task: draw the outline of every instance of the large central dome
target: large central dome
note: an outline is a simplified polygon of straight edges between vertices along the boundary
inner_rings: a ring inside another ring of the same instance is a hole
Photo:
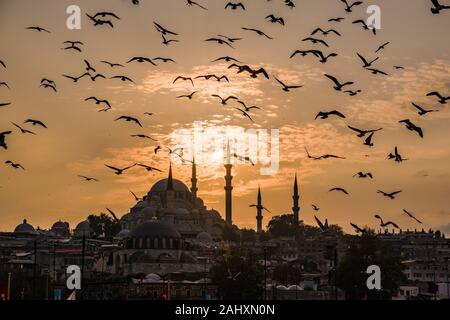
[[[167,189],[167,187],[169,179],[166,178],[155,183],[152,187],[149,192],[150,194],[157,193],[165,192]],[[181,181],[176,179],[172,179],[173,186],[173,190],[179,192],[190,192],[189,188],[182,182]]]

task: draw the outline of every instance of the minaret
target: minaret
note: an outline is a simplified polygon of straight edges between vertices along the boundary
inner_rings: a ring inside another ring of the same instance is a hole
[[[233,190],[232,183],[232,178],[233,178],[231,174],[232,167],[229,141],[228,140],[227,150],[227,154],[226,163],[224,166],[226,170],[226,174],[225,178],[226,184],[224,188],[225,192],[226,215],[226,221],[227,225],[231,226],[232,224],[232,188]]]
[[[257,222],[257,232],[261,232],[262,230],[262,222],[263,218],[262,213],[263,206],[262,205],[262,200],[260,187],[258,186],[257,206],[257,214],[256,218]]]
[[[173,182],[172,171],[171,162],[170,165],[169,170],[169,174],[168,178],[166,191],[171,191],[175,190],[173,188]]]
[[[297,174],[295,174],[294,188],[293,197],[292,195],[293,201],[293,205],[292,209],[294,217],[294,220],[297,224],[299,221],[299,213],[300,209],[299,204],[299,194],[298,189]]]
[[[173,208],[174,204],[175,196],[175,192],[173,184],[172,170],[171,163],[170,164],[169,171],[169,175],[167,181],[165,201],[165,204],[167,208]]]
[[[191,187],[191,192],[193,200],[195,200],[197,197],[197,192],[198,190],[197,185],[196,168],[195,158],[194,156],[192,163],[192,170]]]

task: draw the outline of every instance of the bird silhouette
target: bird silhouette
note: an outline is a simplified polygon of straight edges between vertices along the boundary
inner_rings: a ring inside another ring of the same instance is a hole
[[[237,3],[229,2],[228,2],[225,7],[225,9],[230,8],[233,10],[236,10],[240,8],[243,10],[246,10],[245,7],[242,2]]]
[[[141,128],[142,126],[142,125],[138,119],[133,117],[127,116],[122,116],[118,117],[115,121],[124,120],[128,122],[133,122],[140,126]]]
[[[16,169],[20,169],[25,170],[25,169],[21,164],[12,162],[11,160],[7,160],[6,162],[5,160],[5,164],[10,165],[12,168]]]
[[[8,106],[12,104],[10,102],[2,103],[0,101],[0,107]]]
[[[162,148],[162,147],[158,145],[154,150],[154,153],[157,154],[159,150],[163,149]]]
[[[379,46],[375,52],[376,53],[378,53],[380,50],[384,50],[389,43],[390,45],[390,42],[387,42]]]
[[[85,73],[77,77],[76,76],[72,76],[63,74],[63,76],[74,81],[74,83],[76,83],[81,79],[86,76],[92,77],[91,76],[88,72],[85,72]]]
[[[327,74],[325,74],[325,78],[326,77],[334,82],[335,85],[334,88],[337,91],[342,91],[342,89],[345,85],[346,86],[354,84],[354,82],[346,82],[341,84],[335,77]]]
[[[220,77],[214,74],[210,74],[208,75],[203,75],[195,77],[194,79],[198,79],[205,78],[203,79],[208,80],[213,78],[217,81],[220,82],[223,80],[227,81],[225,82],[229,82],[229,81],[228,77],[224,75],[220,76]]]
[[[290,89],[302,88],[304,86],[298,85],[287,85],[283,82],[277,78],[275,77],[274,77],[277,82],[283,86],[282,90],[286,92],[290,92]]]
[[[234,62],[240,63],[240,61],[232,57],[228,56],[223,56],[225,57],[220,57],[212,61],[213,62],[224,61],[229,62],[233,61]]]
[[[331,18],[327,21],[330,22],[340,22],[346,19],[342,17],[338,17],[336,18]]]
[[[318,56],[317,53],[319,51],[315,50],[295,50],[290,56],[291,59],[298,54],[299,54],[303,56],[307,56],[309,54],[313,55],[317,57]]]
[[[356,233],[365,233],[368,231],[366,230],[361,228],[357,225],[353,223],[350,222],[350,225],[354,228]]]
[[[111,107],[111,106],[108,100],[104,99],[100,99],[94,96],[92,96],[85,99],[85,101],[87,101],[94,100],[96,105],[102,104],[102,103],[106,105],[109,110]]]
[[[157,140],[147,135],[143,134],[135,134],[131,135],[131,137],[144,139],[148,139],[153,141],[157,141]]]
[[[326,119],[330,116],[336,116],[342,118],[346,118],[345,115],[340,112],[336,110],[333,110],[329,112],[320,112],[316,115],[315,119],[321,118],[322,119]]]
[[[0,86],[4,86],[8,88],[9,89],[10,89],[9,85],[5,82],[0,82]]]
[[[265,207],[261,205],[253,204],[248,206],[250,207],[254,207],[258,209],[264,210],[271,214],[273,213]]]
[[[268,35],[264,32],[258,29],[252,28],[243,27],[241,28],[242,30],[251,31],[257,34],[257,35],[266,37],[268,39],[272,40],[273,38]]]
[[[128,62],[127,60],[127,63],[135,62],[142,63],[146,62],[151,64],[155,66],[157,65],[149,58],[145,57],[135,57],[131,58]]]
[[[114,171],[116,175],[121,175],[127,170],[136,166],[136,164],[134,164],[130,166],[123,168],[118,168],[113,166],[107,165],[105,164],[106,167]]]
[[[27,134],[31,134],[35,135],[37,134],[29,130],[27,130],[23,128],[16,124],[17,123],[12,122],[13,125],[18,128],[21,132],[21,133],[25,134],[29,133]]]
[[[191,6],[196,6],[204,10],[208,10],[207,8],[192,0],[187,0],[187,1],[186,5]]]
[[[439,11],[450,9],[450,6],[448,5],[444,5],[440,4],[438,0],[431,0],[433,7],[431,8],[431,12],[434,14],[438,14],[441,12]]]
[[[378,57],[373,60],[369,62],[364,58],[361,54],[357,53],[358,56],[362,61],[364,63],[363,68],[367,68],[371,66],[373,63],[379,59],[379,57]]]
[[[352,12],[352,8],[355,6],[358,6],[364,3],[361,1],[357,1],[351,4],[349,4],[347,0],[341,0],[345,5],[346,6],[345,10],[347,13],[351,13]]]
[[[112,12],[99,12],[97,13],[92,17],[97,18],[99,17],[104,18],[111,17],[116,19],[120,20],[120,19],[117,15]]]
[[[405,69],[404,67],[400,66],[393,66],[396,70]]]
[[[372,30],[372,32],[375,36],[376,34],[376,28],[372,27],[369,27],[364,20],[360,19],[358,20],[356,20],[351,23],[356,24],[361,24],[364,30],[370,30],[368,31]]]
[[[355,90],[355,91],[350,90],[346,90],[345,92],[344,90],[344,93],[348,93],[350,97],[351,96],[355,96],[363,91],[359,90]]]
[[[4,66],[2,67],[6,69],[7,67],[4,61],[0,60],[0,65]]]
[[[368,68],[366,69],[372,72],[372,74],[378,75],[376,74],[379,74],[387,76],[389,75],[385,72],[378,69],[372,68]]]
[[[95,178],[90,177],[82,175],[78,175],[78,177],[82,178],[87,182],[96,181],[94,182],[99,182],[99,180]]]
[[[315,220],[322,232],[323,232],[327,231],[329,227],[328,222],[328,221],[326,218],[324,223],[321,222],[320,219],[317,218],[317,216],[314,216]]]
[[[250,115],[247,111],[240,108],[233,108],[241,112],[242,115],[246,117],[252,122],[254,122]]]
[[[163,171],[155,167],[146,165],[145,164],[137,163],[136,164],[136,165],[145,169],[149,172],[154,171],[161,172]]]
[[[233,153],[232,156],[233,157],[237,159],[242,162],[248,162],[253,166],[255,166],[255,164],[251,159],[251,158],[247,156],[243,156],[236,154],[238,153]]]
[[[295,6],[295,3],[291,0],[286,0],[284,1],[286,6],[290,7],[292,10]]]
[[[106,25],[104,24],[111,26],[109,27],[114,28],[114,26],[111,20],[107,20],[99,19],[95,18],[95,17],[88,14],[86,14],[89,18],[94,24],[94,26],[99,26]]]
[[[268,79],[269,79],[269,76],[265,69],[261,67],[262,68],[256,69],[252,69],[250,66],[246,65],[241,65],[233,64],[228,67],[228,69],[235,68],[239,69],[238,70],[237,74],[244,72],[248,72],[252,78],[257,78],[259,74],[261,74]]]
[[[220,38],[209,38],[203,41],[208,42],[217,42],[219,44],[224,44],[232,48],[233,48],[233,46],[225,40]]]
[[[256,109],[260,110],[262,109],[256,106],[252,106],[248,107],[245,102],[244,102],[240,100],[236,101],[243,106],[245,110],[246,111],[248,112],[252,110],[252,109]]]
[[[190,100],[192,99],[194,94],[198,92],[199,91],[195,91],[189,94],[177,96],[177,99],[184,98],[186,98]]]
[[[186,81],[190,81],[193,87],[194,85],[194,83],[192,78],[190,77],[178,76],[178,78],[177,76],[173,82],[174,85],[178,80]]]
[[[368,178],[373,179],[373,177],[372,173],[369,172],[365,173],[364,173],[360,171],[361,172],[359,172],[354,175],[353,176],[353,177],[364,178]]]
[[[30,30],[34,30],[40,32],[52,33],[50,31],[44,28],[36,26],[32,26],[30,27],[26,27],[26,29]]]
[[[439,99],[439,103],[442,104],[446,104],[447,100],[450,100],[450,96],[446,97],[442,96],[439,92],[434,91],[429,93],[428,92],[427,96],[435,96]]]
[[[331,33],[333,33],[338,36],[342,36],[341,35],[337,30],[333,29],[324,30],[321,28],[317,28],[311,32],[311,36],[316,34],[318,32],[322,33],[322,35],[326,36]]]
[[[396,145],[394,152],[395,153],[389,153],[387,158],[391,160],[393,159],[396,162],[400,163],[404,161],[406,161],[409,159],[404,159],[398,151],[398,149]]]
[[[373,142],[372,141],[374,134],[374,132],[373,132],[371,133],[370,133],[368,137],[365,139],[363,144],[370,147],[374,146]]]
[[[6,143],[6,136],[11,134],[13,132],[11,131],[4,131],[6,132],[1,132],[0,135],[0,147],[5,148],[3,149],[8,149],[8,147]]]
[[[314,211],[318,211],[321,209],[316,205],[312,204],[312,207]]]
[[[329,47],[329,46],[324,40],[318,39],[312,37],[308,37],[302,40],[303,41],[309,41],[313,43],[313,44],[317,44],[318,43],[322,44],[327,47]]]
[[[385,197],[392,199],[392,200],[395,199],[395,195],[396,195],[402,192],[401,190],[399,191],[397,191],[389,193],[383,192],[385,191],[378,190],[377,193],[379,193],[383,195]]]
[[[349,194],[346,190],[340,187],[336,187],[331,189],[330,188],[329,192],[338,191],[343,193],[347,195]]]
[[[168,34],[177,36],[178,34],[163,27],[159,24],[155,22],[154,21],[154,25],[157,31],[161,33],[163,35],[168,35]]]
[[[170,62],[176,63],[175,60],[174,60],[170,58],[160,57],[156,57],[152,59],[155,61],[161,61],[165,63]]]
[[[25,124],[29,123],[33,125],[34,126],[40,126],[44,128],[48,128],[47,127],[42,121],[32,119],[28,119],[24,121]]]
[[[428,113],[437,112],[440,110],[427,110],[413,102],[410,103],[415,107],[415,108],[419,110],[418,114],[421,116],[426,115]]]
[[[413,219],[420,224],[421,224],[423,223],[419,220],[411,213],[405,209],[403,209],[403,212],[407,215],[412,219]]]
[[[109,79],[119,79],[123,82],[129,81],[127,82],[135,83],[132,79],[126,76],[116,75],[118,76],[114,76]]]
[[[423,130],[419,127],[412,123],[409,119],[407,119],[399,121],[399,123],[405,124],[407,129],[415,132],[422,138],[424,137],[423,132]]]
[[[83,52],[81,51],[83,50],[76,45],[85,45],[82,42],[78,41],[66,41],[62,44],[69,44],[69,46],[65,48],[61,48],[64,50],[71,50],[71,49],[79,52]]]
[[[382,128],[377,129],[373,130],[363,130],[350,126],[346,126],[350,129],[358,133],[358,135],[357,136],[361,138],[370,133],[373,133],[382,130]]]
[[[216,94],[213,94],[212,97],[215,97],[220,99],[221,100],[221,104],[223,105],[227,105],[227,102],[230,100],[240,100],[237,97],[233,96],[228,96],[227,98],[223,98],[220,96]]]
[[[137,197],[137,196],[133,191],[129,190],[129,191],[132,195],[134,197],[135,201],[140,201],[141,198]]]
[[[179,40],[175,39],[167,39],[165,35],[163,34],[161,34],[163,41],[162,43],[167,46],[171,44],[173,42],[179,42]]]
[[[274,23],[278,23],[284,26],[285,24],[285,22],[283,18],[281,17],[275,17],[274,14],[269,14],[271,15],[266,16],[266,18],[264,18],[269,20],[269,22]]]
[[[374,217],[379,220],[380,220],[380,226],[384,228],[385,228],[390,225],[391,225],[395,228],[399,229],[399,226],[395,223],[391,221],[384,222],[381,216],[377,214]]]
[[[104,61],[100,61],[100,62],[108,65],[112,68],[117,67],[125,67],[121,64],[116,63],[112,63],[107,61],[102,60]]]

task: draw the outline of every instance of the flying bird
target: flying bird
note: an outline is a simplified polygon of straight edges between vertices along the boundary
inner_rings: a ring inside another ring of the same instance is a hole
[[[96,181],[94,182],[99,182],[99,180],[95,178],[90,177],[82,175],[78,175],[78,177],[82,178],[87,182]]]
[[[20,169],[25,170],[25,169],[21,164],[12,162],[13,161],[8,160],[4,162],[6,163],[4,164],[8,164],[9,165],[15,169]]]
[[[223,56],[225,57],[220,57],[212,61],[213,62],[224,61],[229,62],[233,61],[234,62],[240,63],[240,61],[232,57],[228,56]]]
[[[194,83],[192,78],[190,77],[178,76],[178,78],[177,76],[173,82],[174,85],[178,80],[186,81],[190,81],[193,87],[194,85]]]
[[[434,112],[438,112],[440,110],[427,110],[413,102],[410,103],[415,107],[415,108],[419,110],[418,114],[421,116],[426,115],[428,113]]]
[[[142,126],[142,125],[138,119],[133,117],[127,116],[122,116],[118,117],[115,121],[122,120],[124,120],[128,122],[133,122],[140,126],[141,128]]]
[[[368,31],[372,30],[373,34],[376,35],[376,28],[374,27],[369,27],[364,20],[360,19],[358,20],[356,20],[351,23],[356,24],[361,24],[364,30],[370,30]]]
[[[26,133],[35,135],[37,134],[33,132],[25,129],[21,127],[13,122],[12,123],[13,125],[18,128],[21,132],[21,133],[26,134]]]
[[[133,196],[135,200],[136,201],[140,201],[140,198],[138,197],[137,196],[133,191],[129,190],[129,191]]]
[[[353,90],[347,90],[345,91],[344,92],[344,93],[348,93],[350,97],[351,96],[356,96],[357,94],[363,92],[360,90],[351,91]]]
[[[272,212],[263,206],[262,205],[252,204],[253,205],[249,205],[249,207],[254,207],[258,209],[264,210],[271,214],[272,214]]]
[[[109,61],[100,61],[100,62],[108,65],[112,68],[117,67],[125,67],[121,64],[108,62]]]
[[[423,130],[419,127],[412,123],[409,119],[407,119],[399,121],[399,123],[405,124],[407,129],[411,131],[415,131],[422,139],[424,137],[423,132]]]
[[[284,26],[285,24],[285,22],[283,18],[281,17],[276,17],[272,14],[269,15],[265,17],[267,18],[264,18],[269,20],[269,22],[274,23],[278,23]]]
[[[245,102],[244,102],[240,100],[236,101],[243,106],[245,110],[246,111],[248,112],[252,110],[253,109],[257,109],[261,110],[262,109],[256,106],[252,106],[248,107]]]
[[[347,0],[341,0],[345,5],[346,6],[345,10],[347,13],[351,13],[352,12],[352,8],[355,6],[358,6],[364,3],[361,1],[357,1],[351,4],[349,4]]]
[[[377,129],[373,130],[363,130],[350,126],[346,126],[350,129],[358,133],[358,135],[357,136],[361,138],[370,133],[373,133],[382,130],[382,128]]]
[[[328,117],[333,115],[342,118],[346,118],[345,115],[340,112],[336,110],[332,110],[334,111],[326,112],[320,112],[316,115],[315,119],[321,118],[322,119],[327,119]]]
[[[82,42],[78,41],[66,41],[62,44],[68,44],[70,45],[65,48],[62,48],[62,50],[69,50],[71,49],[80,52],[83,50],[76,45],[84,45]]]
[[[72,76],[63,74],[63,76],[74,81],[74,83],[76,83],[82,78],[86,76],[92,76],[87,72],[85,72],[85,73],[77,77],[76,76]]]
[[[134,167],[135,166],[137,165],[135,164],[132,165],[121,169],[122,168],[118,168],[108,165],[105,164],[106,167],[114,171],[116,175],[121,175],[127,170]]]
[[[228,67],[228,69],[235,68],[239,69],[238,70],[237,74],[244,72],[248,72],[252,78],[257,78],[259,74],[261,74],[268,79],[270,79],[268,74],[266,70],[262,67],[258,69],[252,69],[250,66],[246,65],[241,65],[233,64]]]
[[[36,126],[38,125],[44,128],[48,128],[47,127],[42,121],[32,119],[28,119],[24,121],[25,125],[27,123],[33,124],[31,125]]]
[[[194,94],[198,92],[199,91],[195,91],[189,94],[183,95],[182,95],[175,97],[178,99],[182,98],[186,98],[190,100],[192,100]]]
[[[31,26],[33,27],[26,27],[26,29],[30,30],[34,30],[40,32],[52,33],[50,31],[44,28],[35,26]]]
[[[389,75],[387,73],[382,71],[378,69],[372,68],[368,68],[366,69],[372,72],[372,74],[378,75],[376,74],[381,74],[387,76]]]
[[[174,60],[170,58],[160,57],[156,57],[152,59],[155,61],[161,61],[165,63],[170,62],[176,63],[175,60]]]
[[[431,8],[431,12],[434,14],[438,14],[443,10],[450,9],[450,6],[448,5],[444,5],[440,4],[438,0],[431,0],[433,7]]]
[[[240,8],[243,10],[246,10],[245,7],[242,2],[237,3],[229,2],[228,2],[225,7],[225,9],[230,8],[233,10],[236,10]]]
[[[233,48],[233,46],[225,40],[220,38],[209,38],[203,41],[208,42],[217,42],[219,44],[223,44],[227,45],[232,48]]]
[[[396,145],[394,152],[395,153],[389,153],[387,158],[390,160],[392,160],[392,159],[396,162],[400,163],[404,161],[405,161],[409,160],[407,159],[402,158],[402,157],[398,151],[398,149]]]
[[[253,120],[247,111],[239,108],[233,108],[241,112],[243,116],[247,117],[251,122],[255,122]]]
[[[9,90],[10,88],[6,82],[0,82],[0,86],[4,86],[8,88]]]
[[[204,10],[208,10],[207,8],[192,0],[187,0],[187,1],[186,5],[191,6],[196,6]]]
[[[364,233],[368,232],[366,230],[359,227],[359,226],[355,224],[350,222],[350,225],[354,228],[356,233]]]
[[[99,12],[94,15],[94,18],[100,17],[105,18],[110,17],[120,20],[120,18],[115,14],[111,12]]]
[[[161,172],[163,171],[155,167],[149,166],[144,164],[136,163],[136,165],[146,169],[148,172],[153,171]]]
[[[111,106],[108,100],[102,99],[98,99],[97,97],[93,96],[90,97],[86,98],[85,101],[87,101],[94,100],[96,105],[102,104],[102,103],[106,105],[110,110]]]
[[[321,28],[316,28],[316,29],[312,31],[311,36],[316,34],[318,32],[322,33],[322,35],[326,36],[331,33],[333,33],[338,36],[342,36],[341,35],[337,30],[333,29],[324,30]]]
[[[326,218],[324,223],[323,223],[316,217],[318,216],[314,216],[315,220],[322,232],[325,232],[329,228],[328,224],[328,220]]]
[[[242,156],[235,153],[234,152],[232,156],[240,161],[244,162],[248,162],[253,166],[255,166],[255,163],[252,161],[250,157],[246,156]]]
[[[365,139],[363,144],[370,147],[373,147],[374,145],[372,141],[374,134],[374,132],[373,132],[371,133],[370,133],[368,137]]]
[[[378,53],[380,50],[384,50],[389,43],[390,45],[390,42],[387,42],[379,46],[375,52],[376,53]]]
[[[290,89],[302,88],[304,86],[298,85],[287,85],[283,82],[277,78],[275,77],[274,77],[277,82],[283,86],[282,90],[286,92],[290,92]]]
[[[124,82],[129,81],[127,82],[136,83],[133,80],[126,76],[122,76],[118,75],[119,76],[114,76],[109,79],[119,79]]]
[[[338,17],[336,18],[331,18],[327,21],[330,22],[340,22],[346,19],[342,17]]]
[[[12,131],[4,131],[6,132],[1,132],[0,135],[0,147],[3,147],[4,149],[8,149],[6,142],[6,136],[12,133]]]
[[[4,66],[2,67],[6,69],[7,68],[5,62],[1,60],[0,61],[0,65]]]
[[[128,61],[126,62],[129,63],[134,62],[143,63],[145,62],[150,63],[155,66],[157,65],[149,58],[145,57],[134,57],[132,58]]]
[[[253,28],[242,27],[241,29],[243,30],[255,32],[257,35],[266,37],[268,39],[272,40],[273,38],[267,35],[267,34],[260,30]]]
[[[155,22],[154,21],[154,25],[157,31],[161,33],[162,35],[166,35],[168,34],[177,36],[178,34],[163,27],[159,24]]]
[[[321,209],[316,205],[312,204],[312,207],[314,211],[318,211]]]
[[[403,212],[407,215],[412,219],[413,219],[419,223],[420,224],[421,224],[423,223],[419,220],[411,213],[405,209],[403,209]]]
[[[343,193],[347,195],[349,194],[346,190],[340,187],[336,187],[331,189],[330,188],[329,192],[338,191]]]
[[[446,97],[442,96],[439,92],[433,91],[435,92],[431,92],[426,95],[429,96],[437,96],[435,97],[439,98],[439,103],[442,104],[446,104],[447,100],[450,100],[450,96]]]
[[[392,199],[392,200],[395,199],[395,195],[396,195],[402,192],[401,190],[399,191],[397,191],[389,193],[384,192],[380,190],[378,190],[377,193],[379,193],[383,195],[385,197]]]
[[[390,225],[391,225],[396,228],[399,229],[399,228],[397,224],[391,221],[385,222],[384,222],[381,216],[377,214],[373,216],[375,217],[375,218],[379,220],[380,220],[380,226],[384,228],[385,228]]]
[[[227,105],[227,102],[230,100],[240,100],[237,97],[233,96],[228,96],[227,98],[223,98],[220,96],[216,94],[213,94],[212,97],[215,97],[220,99],[221,100],[221,104],[223,105]]]
[[[379,57],[378,57],[373,60],[369,62],[364,58],[361,54],[357,53],[358,56],[362,61],[364,63],[363,68],[367,68],[371,66],[373,63],[379,59]]]
[[[325,77],[326,77],[332,81],[333,81],[335,85],[334,88],[337,91],[342,91],[342,88],[345,86],[354,84],[354,82],[346,82],[342,84],[333,76],[326,74],[325,73]]]
[[[354,175],[353,176],[353,177],[364,178],[368,178],[373,179],[373,177],[372,173],[368,172],[367,173],[359,172]]]
[[[313,44],[317,44],[318,43],[322,44],[327,47],[329,47],[329,46],[324,40],[318,39],[312,37],[308,37],[302,40],[303,42],[305,41],[309,41],[313,43]]]

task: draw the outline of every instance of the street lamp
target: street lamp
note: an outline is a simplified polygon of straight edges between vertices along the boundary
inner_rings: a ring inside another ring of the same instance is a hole
[[[8,276],[7,289],[7,298],[8,302],[10,300],[10,296],[11,282],[11,272],[8,272]]]

